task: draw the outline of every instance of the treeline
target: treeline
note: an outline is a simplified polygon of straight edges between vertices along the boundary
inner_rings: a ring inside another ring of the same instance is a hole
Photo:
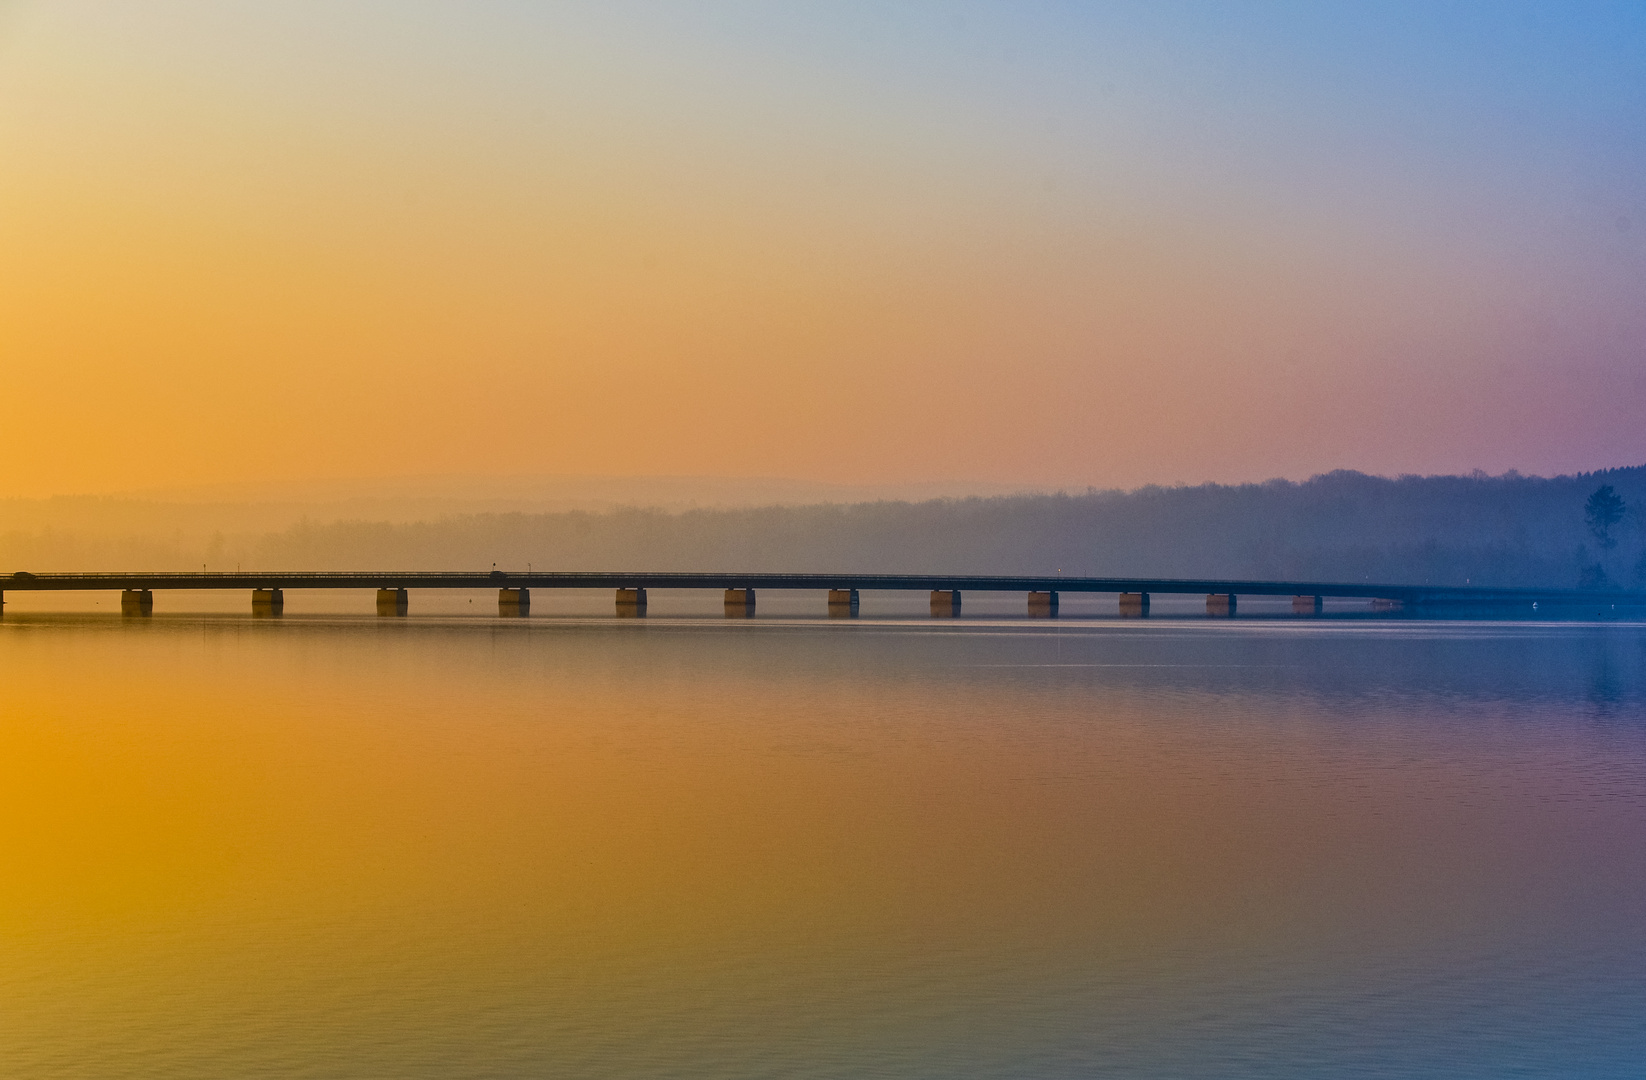
[[[1471,476],[1382,478],[1339,471],[1305,481],[952,500],[669,512],[634,509],[602,513],[488,514],[409,524],[359,522],[305,523],[258,540],[249,559],[268,568],[432,567],[591,570],[608,569],[1007,573],[1138,576],[1224,576],[1496,585],[1642,584],[1646,467],[1555,478]],[[1628,509],[1603,538],[1585,525],[1585,501],[1602,485],[1610,485]]]
[[[1553,478],[1487,475],[1383,478],[1341,471],[1300,482],[1144,488],[1136,491],[707,510],[471,514],[421,522],[309,521],[269,532],[100,536],[62,531],[0,532],[0,567],[41,571],[88,569],[421,569],[698,570],[991,573],[1328,579],[1511,586],[1646,585],[1646,466]],[[1598,533],[1585,522],[1585,501],[1607,485],[1623,503],[1622,518]]]

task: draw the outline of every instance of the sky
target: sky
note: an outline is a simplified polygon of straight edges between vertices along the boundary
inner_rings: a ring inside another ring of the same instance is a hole
[[[0,497],[425,474],[782,477],[838,484],[957,482],[1083,487],[1298,478],[1342,467],[1378,473],[1567,472],[1646,462],[1646,8],[1638,4],[600,3],[171,0],[0,2]]]

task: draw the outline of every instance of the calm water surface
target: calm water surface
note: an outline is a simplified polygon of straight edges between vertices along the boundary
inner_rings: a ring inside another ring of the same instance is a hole
[[[831,622],[179,616],[147,620],[23,614],[0,619],[0,1074],[10,1078],[475,1077],[1641,1076],[1646,1070],[1646,627],[1624,624]]]

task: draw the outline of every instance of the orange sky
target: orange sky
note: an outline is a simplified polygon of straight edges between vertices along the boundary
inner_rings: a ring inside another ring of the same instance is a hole
[[[1370,471],[1569,470],[1646,461],[1646,210],[1634,147],[1604,122],[1639,117],[1638,74],[1579,78],[1578,62],[1608,63],[1587,36],[1557,41],[1559,66],[1497,114],[1480,110],[1509,93],[1491,71],[1439,75],[1446,58],[1375,40],[1363,70],[1262,63],[1344,48],[1327,26],[1188,27],[1133,12],[1107,23],[1043,10],[1005,24],[855,11],[779,16],[722,8],[699,17],[643,7],[527,15],[502,5],[413,5],[402,19],[379,5],[68,4],[0,6],[0,364],[8,406],[0,434],[0,497],[339,476],[466,473],[779,475],[852,484],[952,480],[1071,485],[1254,479],[1352,466]],[[1413,62],[1428,96],[1392,93],[1392,60]],[[1247,67],[1214,68],[1223,33],[1247,42]]]

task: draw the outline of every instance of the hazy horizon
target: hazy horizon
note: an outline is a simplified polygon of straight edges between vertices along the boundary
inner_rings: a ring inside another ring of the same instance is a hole
[[[0,503],[63,500],[100,500],[190,504],[216,502],[252,504],[423,501],[550,503],[558,507],[591,509],[606,506],[698,506],[778,504],[886,498],[910,499],[996,495],[1060,489],[1050,484],[1006,484],[963,480],[873,484],[840,484],[794,477],[751,475],[689,475],[513,474],[500,472],[336,476],[102,490],[67,491],[35,496],[0,494]]]
[[[1004,483],[962,478],[875,484],[836,483],[795,476],[744,474],[687,474],[419,473],[293,477],[197,484],[70,490],[32,495],[0,491],[0,505],[73,501],[138,502],[180,504],[382,503],[419,501],[552,503],[558,509],[638,508],[668,509],[880,501],[919,501],[937,498],[989,498],[1007,495],[1099,492],[1131,493],[1150,488],[1236,487],[1276,483],[1298,484],[1339,472],[1383,479],[1457,477],[1556,479],[1634,468],[1636,463],[1622,462],[1558,473],[1507,468],[1494,473],[1478,468],[1454,472],[1380,472],[1346,466],[1300,475],[1264,475],[1222,480],[1203,478],[1154,479],[1128,485],[1038,482]]]
[[[1294,482],[1049,492],[848,498],[849,488],[820,499],[816,488],[784,488],[772,480],[752,485],[612,484],[538,483],[529,493],[520,477],[489,491],[469,481],[454,488],[333,485],[330,501],[172,501],[94,498],[0,501],[0,568],[34,571],[468,569],[618,570],[1003,573],[1385,581],[1390,583],[1562,587],[1579,583],[1646,588],[1646,465],[1550,479],[1516,474],[1388,478],[1345,470]],[[1602,484],[1614,487],[1625,509],[1603,544],[1585,522],[1585,502]]]

